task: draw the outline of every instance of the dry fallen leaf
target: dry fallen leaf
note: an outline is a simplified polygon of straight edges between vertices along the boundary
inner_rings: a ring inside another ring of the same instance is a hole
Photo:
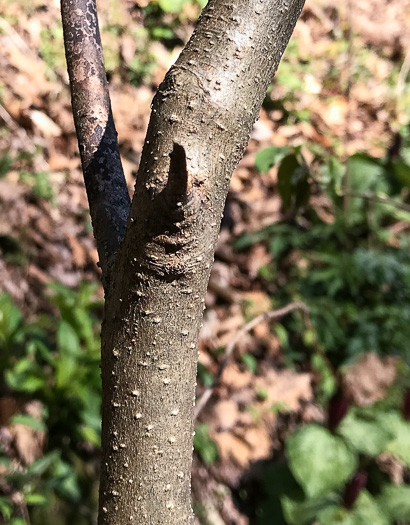
[[[255,377],[254,384],[255,390],[259,389],[265,393],[266,397],[261,405],[267,410],[276,404],[282,405],[283,403],[289,411],[295,411],[299,409],[301,400],[312,400],[313,394],[311,383],[311,375],[307,373],[296,373],[289,370],[278,371],[272,370],[268,370],[263,376]]]
[[[382,358],[373,353],[366,353],[356,363],[351,366],[343,378],[343,385],[346,395],[356,404],[362,406],[366,406],[384,398],[388,388],[395,380],[397,373],[396,367],[397,361],[394,357],[389,356]]]

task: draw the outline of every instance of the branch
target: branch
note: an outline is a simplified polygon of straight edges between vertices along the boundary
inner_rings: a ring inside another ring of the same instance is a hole
[[[206,291],[230,179],[234,168],[242,156],[265,95],[302,9],[305,0],[209,0],[186,47],[161,84],[155,97],[125,234],[121,243],[128,205],[117,148],[103,69],[94,2],[90,0],[62,0],[68,59],[78,63],[78,69],[71,66],[73,101],[85,172],[90,171],[90,203],[101,202],[101,210],[92,211],[97,242],[106,258],[103,267],[113,262],[102,327],[102,442],[99,525],[147,524],[191,525],[193,521],[190,499],[190,469],[192,457],[193,418],[198,342]],[[111,230],[109,250],[100,239],[106,228]],[[100,174],[107,160],[115,168]],[[97,129],[99,138],[90,148],[87,141],[94,140]],[[96,101],[99,105],[98,112],[89,109]],[[121,241],[118,256],[112,259]]]
[[[195,407],[194,417],[197,419],[200,413],[206,405],[211,397],[216,387],[219,385],[223,372],[231,357],[236,344],[249,332],[257,325],[262,322],[280,318],[297,309],[302,309],[307,315],[309,312],[308,308],[303,302],[293,302],[282,308],[261,314],[243,326],[237,333],[227,346],[225,352],[224,358],[214,379],[211,386],[207,388],[198,400]]]
[[[101,45],[96,8],[96,0],[62,0],[61,5],[66,57],[69,75],[74,118],[93,227],[103,275],[103,282],[107,290],[110,266],[124,236],[127,218],[130,206],[130,200],[120,158],[117,136],[112,113]]]
[[[152,104],[152,113],[142,154],[130,214],[130,224],[121,249],[124,259],[118,260],[117,268],[131,258],[139,269],[138,273],[148,266],[154,273],[166,275],[189,270],[213,258],[214,247],[219,231],[220,219],[232,172],[242,156],[268,87],[271,82],[303,6],[305,0],[210,0],[203,11],[193,35],[159,87]],[[173,188],[185,177],[186,196],[181,200],[158,198],[174,192]],[[178,256],[164,244],[164,238],[167,244],[179,244]],[[183,218],[166,225],[163,219],[179,216]],[[178,239],[173,243],[170,238],[170,231]],[[137,283],[130,282],[130,290]],[[150,261],[162,261],[161,265]],[[175,210],[170,209],[173,201]],[[133,279],[138,280],[135,272]]]
[[[340,196],[348,196],[365,200],[372,202],[376,202],[392,206],[400,210],[405,211],[410,213],[410,205],[405,203],[396,201],[392,198],[385,196],[381,196],[371,193],[363,192],[365,193],[350,191],[344,191],[340,193]]]

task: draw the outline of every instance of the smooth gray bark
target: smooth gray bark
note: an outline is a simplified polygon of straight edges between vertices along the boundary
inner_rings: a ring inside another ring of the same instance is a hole
[[[204,300],[230,177],[244,150],[264,97],[304,4],[304,0],[210,0],[191,38],[175,64],[167,74],[153,101],[152,112],[124,238],[113,264],[106,290],[106,300],[102,337],[103,418],[99,524],[192,524],[190,480],[198,339],[204,305]],[[70,11],[73,3],[89,5],[93,0],[62,0]],[[81,129],[82,114],[74,109],[77,130]],[[114,217],[122,219],[126,204]],[[116,223],[115,230],[119,233],[124,227]],[[98,246],[100,232],[94,228]],[[73,59],[67,51],[67,62]]]

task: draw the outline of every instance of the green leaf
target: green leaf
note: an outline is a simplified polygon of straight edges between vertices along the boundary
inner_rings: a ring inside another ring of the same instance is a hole
[[[32,476],[40,476],[50,468],[55,462],[59,460],[60,455],[59,451],[55,450],[32,463],[27,469],[27,473]]]
[[[235,250],[239,251],[248,247],[258,242],[264,241],[269,238],[272,234],[273,226],[269,226],[255,232],[241,236],[238,240],[235,241],[234,246]]]
[[[0,340],[8,341],[14,333],[18,326],[22,318],[21,312],[20,311],[8,295],[3,293],[4,294],[0,294]]]
[[[56,491],[63,498],[73,502],[77,502],[81,499],[81,494],[76,473],[71,465],[59,459],[54,465],[53,475],[55,483]]]
[[[75,308],[72,313],[79,330],[78,336],[81,336],[84,341],[86,342],[87,346],[90,350],[99,346],[98,338],[94,336],[92,319],[89,313],[83,308]]]
[[[329,364],[323,356],[318,353],[312,355],[311,363],[313,367],[318,371],[321,377],[320,388],[322,393],[326,399],[330,399],[336,390],[337,384],[332,370]],[[314,331],[313,334],[309,335],[309,339],[314,345],[317,336]],[[304,340],[305,344],[308,344],[307,339],[307,330],[304,334]]]
[[[397,485],[389,484],[384,487],[377,499],[379,505],[388,516],[394,521],[407,522],[410,516],[410,486],[406,485]]]
[[[346,171],[346,166],[342,164],[334,157],[330,157],[327,163],[323,164],[324,165],[320,168],[321,176],[321,181],[337,194],[340,194],[342,190],[343,181]]]
[[[332,506],[320,512],[318,516],[320,525],[390,525],[390,522],[376,501],[367,491],[363,491],[359,496],[352,510],[350,511],[342,507]]]
[[[252,355],[248,353],[245,353],[241,355],[241,360],[245,365],[249,371],[251,371],[254,375],[257,371],[258,365],[256,358]]]
[[[43,388],[46,382],[45,382],[44,378],[40,377],[41,371],[37,365],[28,359],[21,359],[16,365],[13,370],[5,370],[5,378],[8,385],[14,390],[22,392],[34,392]]]
[[[290,148],[286,147],[278,147],[272,146],[264,149],[257,153],[255,157],[255,166],[260,173],[267,173],[270,169],[281,161],[289,152]]]
[[[28,426],[33,429],[38,431],[45,432],[48,430],[44,422],[32,416],[23,414],[19,414],[11,417],[8,424],[19,424]]]
[[[218,458],[218,450],[216,445],[209,436],[208,433],[209,428],[208,425],[202,424],[196,428],[194,439],[194,447],[196,451],[200,456],[204,462],[209,464],[215,462]]]
[[[213,376],[202,363],[198,362],[197,371],[198,377],[203,385],[206,387],[210,387],[212,385],[214,377]]]
[[[301,500],[289,497],[287,495],[281,497],[281,503],[286,522],[292,525],[309,525],[315,521],[315,519],[319,512],[326,508],[334,501],[334,497],[307,499]]]
[[[348,176],[350,188],[351,190],[364,193],[369,191],[376,192],[380,191],[387,192],[387,187],[386,178],[384,175],[384,167],[381,159],[375,158],[365,153],[356,153],[349,158],[348,165]]]
[[[57,343],[59,351],[66,354],[74,356],[79,354],[81,349],[79,337],[73,327],[66,321],[62,320],[58,325],[57,334]]]
[[[392,432],[382,426],[379,421],[365,417],[352,408],[337,428],[337,433],[343,437],[347,443],[348,443],[358,452],[366,455],[375,457],[385,450],[386,445],[392,438]]]
[[[288,87],[289,91],[300,90],[304,88],[304,83],[300,76],[295,73],[293,65],[290,63],[285,61],[281,61],[279,69],[277,75],[275,79],[280,85],[284,85]]]
[[[80,433],[83,439],[92,445],[98,447],[101,445],[101,441],[99,433],[96,432],[94,428],[92,428],[89,426],[83,425],[80,430]]]
[[[394,162],[393,166],[394,168],[394,173],[403,186],[408,187],[406,188],[410,187],[410,166],[402,162]]]
[[[59,388],[70,387],[74,378],[75,374],[78,369],[77,361],[75,357],[67,355],[62,355],[58,360],[56,364],[56,386]]]
[[[40,494],[32,493],[33,494],[29,494],[25,495],[25,500],[27,504],[32,505],[43,505],[47,503],[47,498]]]
[[[186,2],[186,0],[158,0],[158,3],[162,10],[166,12],[179,12],[182,8]]]
[[[342,486],[354,473],[357,463],[357,458],[340,438],[334,436],[327,430],[315,424],[310,424],[304,426],[289,437],[286,446],[286,453],[289,460],[291,470],[297,480],[302,486],[307,496],[314,498],[324,495]]]
[[[284,208],[290,208],[292,200],[292,179],[295,173],[299,168],[299,163],[296,156],[293,154],[285,157],[282,161],[278,171],[278,188],[283,204]]]
[[[0,156],[0,178],[1,178],[8,174],[8,173],[12,168],[13,164],[13,160],[12,159],[8,153],[5,153]]]
[[[384,414],[380,421],[384,428],[389,431],[392,432],[395,437],[386,445],[385,450],[399,459],[410,469],[410,422],[404,420],[399,412],[392,412],[394,411]]]
[[[300,163],[297,154],[292,154],[285,157],[280,164],[278,171],[278,189],[285,209],[292,208],[297,209],[308,202],[310,194],[310,188],[308,180],[309,171],[304,162]]]
[[[3,517],[8,519],[11,517],[12,511],[12,504],[8,498],[4,497],[0,497],[0,516],[4,516]]]

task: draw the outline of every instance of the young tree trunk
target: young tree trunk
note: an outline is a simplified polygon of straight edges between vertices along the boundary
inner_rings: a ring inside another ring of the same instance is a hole
[[[102,333],[102,357],[103,413],[99,524],[192,524],[194,520],[191,508],[190,481],[198,340],[204,306],[204,300],[230,177],[244,150],[264,97],[304,4],[304,0],[209,0],[190,40],[160,86],[154,100],[133,199],[130,207],[120,161],[105,76],[94,0],[62,0],[63,25],[75,120],[94,229],[102,267],[106,299]]]

